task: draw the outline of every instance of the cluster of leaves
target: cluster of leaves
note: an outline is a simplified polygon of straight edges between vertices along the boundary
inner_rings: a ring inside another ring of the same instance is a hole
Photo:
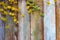
[[[35,5],[37,4],[32,1],[27,1],[26,4],[27,6],[26,7],[29,12],[31,8],[32,11],[39,11],[40,9],[41,8],[37,5]]]
[[[33,12],[39,11],[38,12],[40,11],[40,7],[34,2],[29,0],[29,1],[26,2],[26,7],[28,11],[29,14]],[[39,15],[43,17],[44,15],[45,14],[41,14]]]
[[[9,1],[4,2],[6,1],[1,1],[0,4],[0,13],[4,16],[0,18],[2,19],[0,20],[7,21],[6,16],[6,15],[10,15],[8,16],[12,17],[14,22],[18,22],[17,21],[16,13],[19,12],[19,8],[18,7],[14,7],[18,5],[17,1],[11,0],[7,0]]]

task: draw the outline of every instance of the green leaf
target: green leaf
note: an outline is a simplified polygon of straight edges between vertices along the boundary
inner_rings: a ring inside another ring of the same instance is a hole
[[[43,17],[44,17],[44,14],[41,13],[40,16]]]

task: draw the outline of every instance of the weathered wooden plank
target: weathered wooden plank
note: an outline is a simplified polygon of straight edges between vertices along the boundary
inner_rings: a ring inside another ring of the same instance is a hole
[[[0,14],[0,40],[4,40],[4,23],[1,19],[2,15],[1,11]],[[0,2],[3,2],[5,0],[0,0]],[[1,5],[0,8],[2,8]]]
[[[5,28],[5,40],[13,40],[12,33],[12,25],[13,25],[10,17],[7,15],[6,18],[7,16],[7,21],[5,25],[5,26],[9,26],[9,28]]]
[[[5,39],[3,40],[14,40],[13,37],[13,32],[14,28],[13,30],[14,24],[12,18],[9,14],[11,11],[9,10],[5,10],[9,13],[6,15],[6,19],[7,21],[5,23]],[[4,1],[8,7],[9,3],[8,0],[4,0]],[[8,28],[6,28],[7,25]]]
[[[42,20],[39,16],[38,14],[35,14],[30,17],[32,17],[31,20],[31,32],[32,36],[31,34],[31,40],[43,40],[43,36],[42,38],[43,34],[42,31],[43,33],[42,24],[41,25],[42,21],[39,20]]]
[[[40,16],[40,13],[43,13],[43,0],[33,0],[40,8],[40,12],[35,12],[31,14],[31,40],[43,40],[44,36],[43,37],[44,33],[43,35],[44,30],[43,25],[43,17]]]
[[[55,5],[54,0],[44,0],[44,40],[56,40],[56,23],[55,20],[56,22],[55,17]]]
[[[30,31],[30,27],[29,14],[27,13],[26,4],[26,0],[20,0],[19,3],[19,8],[21,9],[19,15],[18,13],[19,19],[19,29],[18,40],[30,40],[30,33],[31,35]],[[22,16],[23,15],[25,16]]]
[[[0,40],[4,40],[4,24],[1,19],[0,20]],[[0,12],[0,18],[2,17]]]
[[[56,27],[57,35],[55,36],[57,36],[56,40],[60,40],[60,0],[56,0]]]
[[[14,24],[12,28],[13,28],[12,32],[13,30],[13,40],[18,40],[18,23],[16,22],[14,23],[13,21],[13,25]],[[14,0],[14,2],[17,2],[17,4],[13,4],[10,6],[12,6],[18,9],[18,4],[18,0]],[[15,16],[18,22],[18,12],[16,12],[18,11],[14,12]]]

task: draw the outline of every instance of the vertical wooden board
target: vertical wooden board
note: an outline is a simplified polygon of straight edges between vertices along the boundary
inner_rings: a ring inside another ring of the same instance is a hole
[[[18,40],[18,23],[16,21],[15,24],[13,20],[13,24],[14,24],[12,28],[13,28],[12,32],[13,30],[13,40]],[[18,8],[18,0],[14,0],[14,2],[17,2],[17,4],[12,4],[11,6],[15,7],[17,10]],[[14,12],[15,16],[18,22],[18,12],[16,12],[18,11]],[[20,9],[19,8],[19,10],[20,10]]]
[[[7,21],[5,22],[5,39],[3,40],[14,40],[13,37],[13,32],[14,28],[13,30],[14,24],[12,18],[9,14],[11,11],[10,10],[6,10],[8,13],[6,16]],[[9,4],[8,3],[8,0],[4,0],[4,1],[8,7]],[[8,27],[7,29],[6,27],[7,25]]]
[[[4,24],[1,19],[0,20],[0,40],[4,40]],[[0,18],[2,17],[0,13]]]
[[[57,32],[57,39],[55,40],[60,40],[60,0],[56,0],[56,24],[57,28],[56,26]]]
[[[9,28],[5,28],[5,40],[13,40],[13,29],[14,25],[13,27],[13,22],[10,16],[8,15],[5,17],[7,18],[7,22],[6,22],[5,26],[9,26]]]
[[[35,12],[31,14],[31,40],[43,40],[44,36],[43,35],[43,30],[44,32],[43,27],[43,17],[40,16],[40,13],[43,13],[43,9],[42,11],[43,7],[43,0],[33,0],[40,8],[40,12]]]
[[[1,19],[2,15],[2,12],[0,11],[0,40],[4,40],[4,23]],[[4,0],[0,0],[0,3],[3,2],[4,2]],[[0,4],[0,8],[1,10],[2,6]]]
[[[4,40],[4,25],[1,19],[0,21],[0,40]]]
[[[32,36],[31,34],[32,40],[39,40],[40,37],[38,36],[39,34],[40,33],[38,27],[39,29],[38,24],[38,16],[39,15],[35,14],[30,16],[32,17],[31,20],[31,29],[32,27],[31,32]]]
[[[55,5],[54,0],[44,0],[44,40],[56,40],[56,28],[55,15]]]
[[[42,25],[42,21],[39,20],[42,20],[39,16],[38,14],[31,15],[32,18],[31,19],[31,40],[43,40],[43,36],[42,38],[43,35],[42,30],[43,32]]]
[[[20,0],[19,3],[19,5],[18,5],[20,9],[20,13],[18,14],[19,18],[19,29],[18,40],[30,40],[30,27],[29,14],[27,13],[26,4],[26,0]],[[25,16],[20,16],[23,15]]]

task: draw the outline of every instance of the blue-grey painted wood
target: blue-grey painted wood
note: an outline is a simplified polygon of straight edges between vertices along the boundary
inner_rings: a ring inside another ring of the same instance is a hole
[[[55,22],[56,24],[55,19],[55,5],[54,0],[51,0],[47,1],[49,0],[44,0],[44,40],[56,40],[56,26]],[[48,3],[47,4],[47,2],[48,2]],[[49,4],[49,2],[50,2],[50,3]]]
[[[19,18],[19,29],[18,40],[30,40],[30,27],[29,18],[29,14],[27,12],[26,8],[26,4],[25,0],[23,0],[19,2],[19,7],[21,12],[18,14]],[[23,13],[24,17],[21,16]]]
[[[4,40],[4,22],[3,24],[2,20],[0,20],[0,40]],[[1,19],[1,15],[0,13],[0,17]]]
[[[0,19],[0,40],[4,40],[4,25],[2,21]]]

